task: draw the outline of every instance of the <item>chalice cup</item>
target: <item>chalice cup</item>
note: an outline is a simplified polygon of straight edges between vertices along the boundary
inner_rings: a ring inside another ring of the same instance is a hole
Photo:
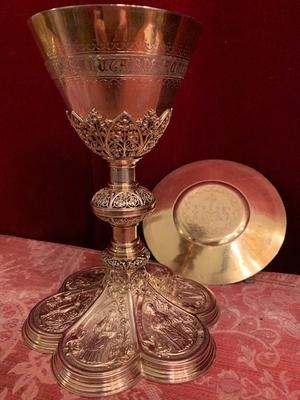
[[[175,383],[194,379],[211,365],[215,355],[215,343],[207,327],[216,321],[219,313],[214,296],[206,287],[172,273],[168,268],[149,260],[150,254],[137,235],[137,226],[156,204],[152,192],[136,183],[135,168],[138,161],[155,146],[170,121],[172,110],[171,105],[185,73],[200,31],[198,22],[192,18],[164,10],[147,7],[122,5],[86,5],[57,8],[41,12],[31,17],[30,24],[45,60],[46,67],[64,98],[68,108],[67,115],[76,132],[89,149],[109,162],[110,170],[110,182],[93,196],[91,206],[96,216],[110,224],[113,232],[110,245],[104,252],[100,265],[74,273],[65,280],[59,292],[43,300],[32,309],[23,327],[23,337],[30,347],[45,353],[53,353],[52,368],[59,383],[72,392],[88,396],[110,395],[130,387],[141,377],[160,382]]]

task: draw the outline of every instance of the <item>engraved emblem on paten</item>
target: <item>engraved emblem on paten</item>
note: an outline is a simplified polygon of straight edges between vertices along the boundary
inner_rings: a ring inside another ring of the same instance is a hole
[[[141,119],[134,119],[130,114],[125,111],[112,120],[105,118],[93,108],[89,114],[84,118],[78,115],[75,111],[67,112],[67,114],[71,124],[88,148],[108,161],[123,159],[139,158],[150,151],[156,144],[163,134],[169,123],[172,114],[172,110],[167,108],[159,117],[154,110],[149,110]]]
[[[189,239],[198,242],[215,242],[219,244],[226,242],[239,235],[246,227],[249,216],[248,204],[243,195],[234,188],[229,185],[218,182],[210,182],[197,185],[189,189],[181,195],[176,205],[174,214],[175,222],[181,233]]]

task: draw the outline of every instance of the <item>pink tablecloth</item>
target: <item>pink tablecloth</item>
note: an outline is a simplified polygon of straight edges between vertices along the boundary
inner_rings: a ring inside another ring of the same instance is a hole
[[[217,344],[217,358],[212,368],[204,375],[193,382],[177,385],[164,385],[142,380],[132,389],[106,399],[113,400],[263,400],[295,400],[300,398],[300,276],[264,272],[243,283],[213,288],[221,308],[221,318],[212,331]],[[31,307],[42,298],[56,291],[65,277],[76,270],[99,264],[100,253],[93,250],[4,236],[0,237],[0,400],[75,400],[80,398],[65,391],[56,384],[51,372],[50,357],[31,350],[24,346],[21,337],[21,327]]]

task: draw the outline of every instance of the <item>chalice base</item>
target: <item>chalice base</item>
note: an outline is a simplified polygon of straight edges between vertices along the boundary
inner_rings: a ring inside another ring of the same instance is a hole
[[[195,282],[176,275],[166,267],[153,262],[149,262],[144,266],[129,271],[109,269],[103,266],[82,270],[71,275],[64,281],[59,292],[44,299],[33,308],[23,326],[23,337],[29,347],[44,353],[53,353],[52,366],[54,374],[61,385],[72,393],[92,397],[115,394],[132,386],[141,377],[163,383],[177,383],[193,380],[209,368],[215,358],[215,343],[206,326],[212,326],[220,314],[213,294],[205,287]]]

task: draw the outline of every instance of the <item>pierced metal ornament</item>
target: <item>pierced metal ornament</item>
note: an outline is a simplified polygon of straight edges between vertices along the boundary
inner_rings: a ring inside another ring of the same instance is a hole
[[[76,394],[94,397],[116,393],[133,385],[141,376],[161,382],[174,383],[194,379],[212,364],[215,353],[214,342],[204,324],[212,325],[218,319],[218,308],[211,292],[203,286],[173,275],[167,268],[149,261],[150,254],[138,237],[137,225],[155,206],[153,195],[145,188],[139,186],[135,178],[135,167],[138,160],[155,146],[163,134],[170,120],[172,103],[184,75],[199,32],[199,25],[194,19],[174,13],[149,7],[118,5],[83,5],[53,9],[36,14],[30,20],[50,73],[66,101],[70,123],[88,148],[110,163],[110,181],[107,187],[97,192],[92,199],[91,206],[96,216],[112,225],[112,241],[103,256],[103,266],[76,273],[67,278],[60,292],[40,302],[31,312],[23,327],[23,336],[28,345],[41,351],[54,353],[52,360],[54,374],[61,385]]]
[[[108,161],[123,159],[133,159],[140,158],[151,150],[155,146],[162,135],[170,121],[172,110],[168,109],[163,112],[159,118],[154,110],[149,111],[140,119],[134,119],[131,115],[124,111],[113,120],[104,118],[94,109],[84,118],[80,117],[75,111],[67,112],[68,117],[71,124],[88,148]]]

